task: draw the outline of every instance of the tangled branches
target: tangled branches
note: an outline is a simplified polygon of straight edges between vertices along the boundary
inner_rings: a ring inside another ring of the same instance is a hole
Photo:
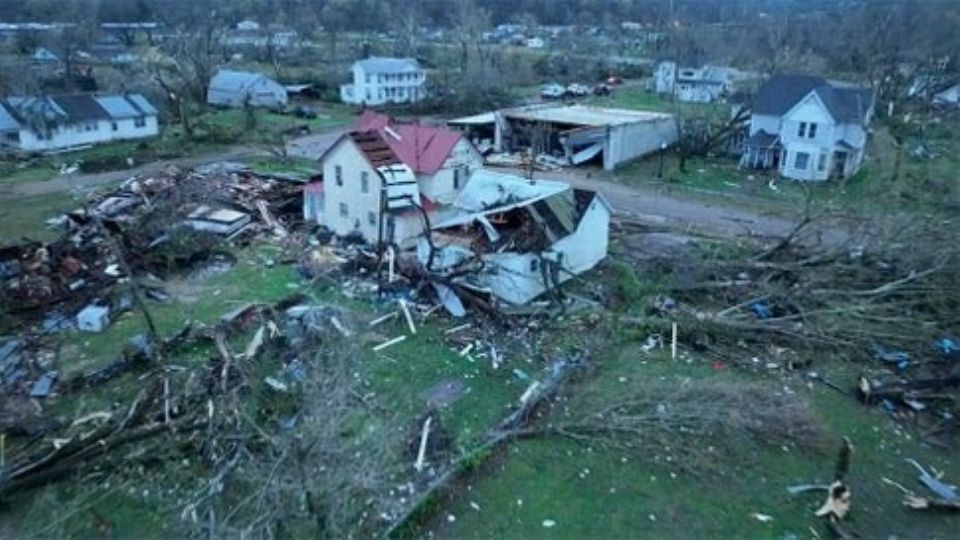
[[[540,429],[538,433],[561,436],[590,444],[603,444],[635,452],[646,458],[668,457],[682,468],[693,471],[709,466],[710,460],[703,460],[710,452],[747,445],[794,445],[809,449],[821,449],[822,433],[813,413],[804,402],[761,385],[711,380],[687,380],[681,381],[646,381],[613,394],[603,388],[583,393],[562,409],[550,425]]]

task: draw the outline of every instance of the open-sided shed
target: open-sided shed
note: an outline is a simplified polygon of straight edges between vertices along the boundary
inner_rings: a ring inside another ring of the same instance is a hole
[[[550,105],[529,106],[499,111],[495,114],[495,148],[499,151],[520,151],[533,147],[535,152],[560,156],[574,166],[601,157],[604,169],[611,170],[629,161],[657,151],[675,143],[678,138],[678,128],[675,116],[667,113],[595,107],[580,105]]]

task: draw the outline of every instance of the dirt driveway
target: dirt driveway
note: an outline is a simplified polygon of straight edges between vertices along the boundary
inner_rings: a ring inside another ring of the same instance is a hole
[[[727,237],[776,238],[788,235],[795,225],[795,220],[783,215],[775,215],[748,203],[738,204],[736,200],[725,201],[720,197],[706,197],[684,191],[667,191],[662,188],[626,185],[592,177],[580,169],[554,173],[538,173],[537,178],[561,180],[570,183],[576,187],[598,191],[606,197],[617,212],[651,224]],[[0,201],[12,201],[19,197],[42,195],[81,189],[88,189],[120,181],[135,175],[147,175],[159,172],[171,165],[187,168],[218,161],[240,160],[267,155],[264,150],[252,147],[237,147],[214,154],[188,158],[153,162],[133,169],[96,174],[75,174],[58,176],[46,181],[0,184]],[[290,155],[315,160],[340,137],[345,128],[337,129],[298,138],[287,143]],[[851,232],[836,222],[818,225],[819,240],[828,245],[838,245],[849,239]]]

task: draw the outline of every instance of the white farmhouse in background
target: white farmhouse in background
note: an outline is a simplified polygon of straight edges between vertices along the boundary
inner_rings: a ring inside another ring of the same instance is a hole
[[[707,65],[700,67],[679,67],[677,63],[672,61],[664,61],[659,64],[654,75],[654,90],[659,94],[670,95],[682,102],[710,103],[731,92],[733,87],[735,70],[729,68]]]
[[[393,103],[410,103],[419,101],[426,97],[425,81],[426,74],[417,61],[409,58],[397,58],[371,57],[354,63],[351,69],[353,82],[340,87],[341,100],[346,103],[361,105],[379,105]]]
[[[340,236],[359,234],[369,243],[388,242],[405,247],[423,232],[423,212],[434,222],[456,198],[465,185],[471,173],[482,165],[482,157],[469,141],[459,133],[441,126],[399,123],[387,116],[367,111],[360,118],[354,130],[342,136],[321,157],[323,182],[308,184],[304,190],[304,218],[324,225]]]
[[[144,138],[156,136],[159,132],[157,111],[147,99],[140,94],[116,95],[73,94],[60,96],[10,97],[0,100],[0,148],[13,151],[28,152],[52,152],[85,147],[103,142]]]
[[[611,207],[603,196],[595,192],[575,189],[563,182],[536,180],[481,169],[474,174],[453,205],[457,213],[432,225],[431,242],[421,239],[417,246],[417,258],[433,272],[450,274],[450,279],[467,288],[492,295],[511,304],[525,304],[572,278],[593,268],[607,256]]]
[[[873,98],[869,90],[830,83],[821,78],[795,75],[777,75],[762,85],[753,100],[748,138],[745,143],[740,166],[759,169],[774,168],[784,177],[804,181],[823,181],[832,178],[844,178],[856,173],[862,161],[867,140],[867,128],[873,115]]]
[[[286,105],[288,101],[288,93],[284,86],[260,73],[225,70],[220,70],[211,80],[208,88],[207,103],[214,106],[241,107],[248,105],[254,107],[280,107]]]

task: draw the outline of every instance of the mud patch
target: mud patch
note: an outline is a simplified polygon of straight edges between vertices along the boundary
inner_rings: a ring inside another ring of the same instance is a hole
[[[463,381],[456,379],[449,379],[438,383],[426,391],[424,396],[428,404],[433,407],[446,407],[457,401],[461,396],[467,392],[467,386]]]

